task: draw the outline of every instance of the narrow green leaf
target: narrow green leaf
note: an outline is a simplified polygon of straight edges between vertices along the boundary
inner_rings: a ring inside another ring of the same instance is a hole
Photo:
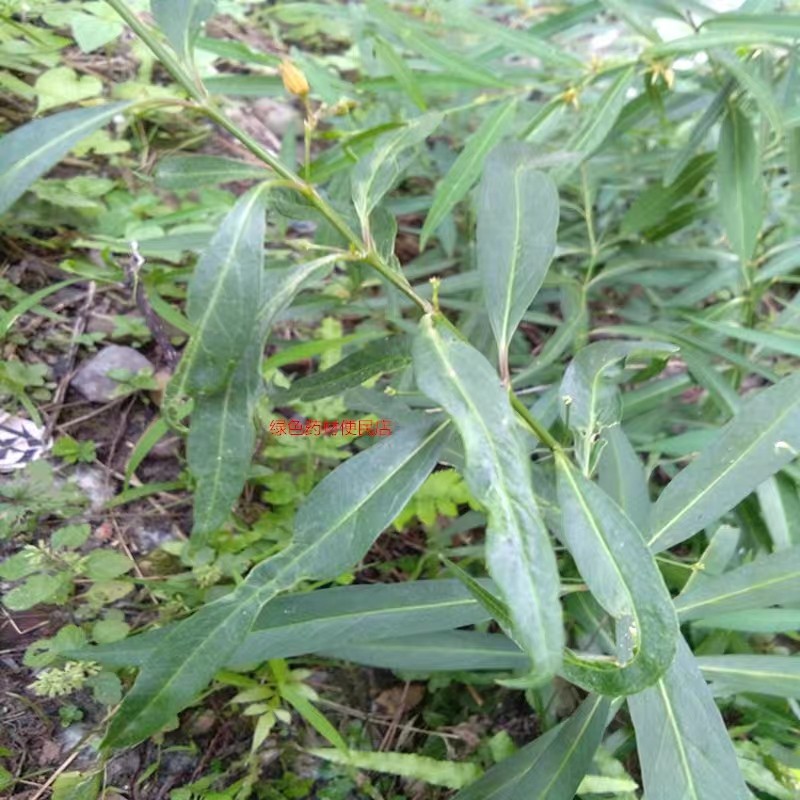
[[[263,168],[240,160],[218,156],[197,155],[168,156],[159,162],[155,174],[156,182],[165,189],[176,190],[194,190],[201,186],[214,185],[234,181],[253,179],[264,179],[269,177],[269,173]]]
[[[442,181],[438,185],[420,235],[420,248],[424,249],[430,236],[433,235],[446,216],[463,197],[477,180],[489,151],[503,138],[514,118],[518,102],[514,99],[507,102],[491,112],[476,131],[466,139],[463,149]]]
[[[29,122],[0,138],[0,214],[4,213],[29,187],[32,183],[60,161],[74,145],[104,125],[130,105],[129,103],[114,103],[62,112]]]
[[[103,741],[103,746],[113,748],[133,746],[171,722],[178,712],[190,704],[198,693],[210,682],[225,660],[244,638],[261,606],[278,591],[271,585],[258,589],[247,582],[230,594],[205,606],[193,616],[177,624],[159,641],[159,645],[141,665],[136,682],[113,718]]]
[[[685,540],[733,508],[761,483],[794,459],[800,446],[800,374],[795,374],[760,392],[742,405],[741,409],[694,462],[677,475],[662,492],[653,507],[649,529],[649,546],[657,553]]]
[[[342,752],[347,752],[348,748],[343,738],[332,724],[309,700],[294,684],[279,684],[279,691],[281,698],[285,700],[319,733]]]
[[[651,507],[646,471],[642,462],[620,425],[614,425],[602,431],[601,438],[602,448],[598,465],[598,482],[600,486],[626,514],[640,532],[646,530]]]
[[[506,88],[507,84],[490,71],[476,65],[463,56],[454,54],[434,38],[428,35],[428,28],[414,22],[404,15],[391,10],[382,0],[368,0],[367,5],[370,16],[381,23],[403,42],[405,46],[423,56],[430,61],[442,67],[451,76],[459,78],[470,84],[500,88]]]
[[[365,770],[371,770],[425,782],[429,784],[456,789],[475,780],[481,773],[481,768],[476,764],[469,762],[441,761],[428,757],[410,753],[354,751],[350,750],[345,753],[335,749],[312,748],[307,751],[312,755],[334,763]]]
[[[762,484],[756,489],[762,517],[771,537],[775,550],[785,549],[794,545],[800,545],[800,495],[796,483],[791,479],[782,474],[777,474]]]
[[[411,121],[401,129],[383,134],[368,155],[360,160],[351,173],[351,182],[353,202],[364,232],[368,234],[370,216],[384,195],[391,190],[411,161],[413,157],[408,151],[425,140],[441,122],[443,116],[438,113],[429,113]]]
[[[627,699],[634,725],[646,796],[650,800],[718,800],[723,797],[732,800],[748,800],[750,795],[739,771],[735,753],[722,718],[704,681],[694,657],[685,642],[680,640],[676,658],[666,675],[653,686]]]
[[[225,522],[242,490],[251,462],[256,433],[253,421],[253,415],[261,388],[259,365],[263,344],[256,335],[251,346],[241,358],[235,371],[221,392],[200,395],[195,399],[187,442],[187,460],[190,471],[195,480],[192,538],[197,545]]]
[[[426,101],[413,72],[408,66],[402,56],[394,49],[390,43],[376,34],[373,37],[373,43],[377,57],[384,63],[412,101],[420,110],[425,111],[427,107]]]
[[[562,453],[556,453],[557,492],[562,516],[561,535],[595,599],[617,622],[617,653],[615,659],[586,659],[570,653],[564,663],[564,673],[569,680],[588,689],[604,694],[623,695],[635,693],[652,684],[667,670],[673,658],[678,631],[677,620],[668,590],[640,532],[605,492],[579,472]]]
[[[289,389],[273,394],[274,403],[295,402],[306,402],[321,399],[360,385],[373,376],[383,373],[396,371],[411,363],[410,345],[407,339],[401,336],[393,336],[370,342],[324,371],[294,381]]]
[[[484,291],[484,300],[502,359],[507,351],[511,336],[542,285],[555,250],[559,213],[558,193],[551,178],[531,166],[533,152],[528,146],[510,142],[499,146],[487,157],[478,197],[477,248],[478,267]]]
[[[795,632],[800,629],[800,609],[764,608],[704,616],[694,622],[694,627],[711,630],[718,629],[751,633],[771,634]]]
[[[264,278],[265,192],[263,186],[258,186],[242,196],[222,223],[198,262],[192,277],[187,296],[187,315],[194,331],[167,391],[167,404],[171,398],[223,391],[242,357],[252,342],[254,329],[265,296]]]
[[[800,545],[762,557],[718,576],[708,577],[701,581],[697,581],[676,599],[675,605],[683,621],[704,618],[718,614],[762,608],[778,604],[791,604],[800,602]]]
[[[750,37],[750,41],[758,41],[758,37],[765,34],[790,39],[800,38],[800,15],[783,13],[760,14],[726,13],[712,16],[702,24],[702,28],[718,32],[740,33]]]
[[[204,23],[214,12],[217,0],[151,0],[150,4],[151,12],[156,23],[167,38],[175,51],[180,57],[186,60],[190,60],[194,42]]]
[[[715,59],[722,64],[731,75],[753,98],[764,115],[769,121],[774,131],[780,135],[783,135],[783,117],[782,112],[773,94],[772,88],[745,66],[738,58],[722,51],[713,53]]]
[[[609,720],[611,700],[590,694],[569,719],[502,761],[486,773],[482,778],[459,793],[453,800],[516,800],[521,797],[530,800],[573,800],[583,778],[589,770]]]
[[[652,186],[639,195],[626,213],[622,220],[621,231],[623,235],[644,231],[664,221],[674,206],[686,198],[709,174],[715,162],[716,157],[715,153],[705,153],[694,157],[681,171],[674,181],[666,185],[662,183]]]
[[[529,659],[507,636],[469,631],[441,631],[439,632],[372,640],[357,640],[341,646],[334,645],[321,648],[316,652],[329,657],[381,668],[419,672],[490,670],[524,670],[529,667]]]
[[[800,656],[791,656],[734,655],[730,656],[702,656],[697,659],[705,679],[711,683],[711,691],[718,695],[735,694],[739,692],[751,692],[755,694],[766,694],[775,697],[800,697]]]
[[[729,243],[739,257],[742,264],[748,263],[754,252],[763,217],[763,188],[761,184],[761,169],[759,155],[754,135],[748,119],[735,105],[730,105],[722,124],[718,154],[719,204],[723,222]]]
[[[159,730],[192,701],[243,642],[261,608],[279,592],[290,588],[303,579],[332,580],[363,556],[380,533],[395,518],[434,467],[446,427],[418,427],[404,429],[345,462],[316,486],[296,515],[292,545],[278,555],[261,563],[250,572],[246,581],[229,594],[205,606],[188,619],[174,625],[155,640],[157,644],[142,664],[137,680],[110,725],[104,744],[110,747],[131,746]],[[151,635],[148,648],[155,642]]]
[[[664,176],[664,181],[668,184],[672,184],[684,170],[695,152],[703,143],[709,131],[724,111],[729,97],[736,86],[736,81],[732,79],[727,81],[715,95],[693,127],[686,142],[669,165]]]
[[[590,110],[574,134],[568,139],[565,149],[570,152],[575,152],[581,154],[571,164],[556,171],[556,181],[560,183],[566,180],[580,164],[595,152],[603,143],[616,122],[627,100],[628,90],[631,86],[636,73],[636,67],[630,67],[621,71]]]
[[[561,662],[563,638],[561,610],[558,598],[559,581],[555,558],[532,491],[529,462],[510,402],[491,366],[481,354],[441,325],[435,324],[433,317],[427,316],[422,320],[413,350],[414,367],[419,388],[434,401],[442,404],[457,426],[466,452],[465,478],[474,496],[487,508],[488,516],[486,552],[487,567],[511,612],[516,640],[532,660],[535,673],[543,682],[555,673]]]

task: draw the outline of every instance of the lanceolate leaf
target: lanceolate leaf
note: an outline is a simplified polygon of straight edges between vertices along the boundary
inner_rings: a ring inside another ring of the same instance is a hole
[[[241,492],[250,466],[256,433],[253,421],[253,413],[261,388],[259,365],[262,352],[261,341],[256,336],[223,390],[217,393],[197,396],[193,407],[191,425],[187,440],[187,458],[189,469],[196,482],[193,509],[193,539],[197,543],[224,523]]]
[[[794,374],[745,402],[740,411],[722,430],[713,443],[707,448],[665,488],[654,505],[650,523],[649,545],[656,552],[666,549],[685,540],[733,508],[762,482],[794,459],[800,446],[800,374]]]
[[[165,157],[158,165],[155,175],[157,183],[164,188],[173,190],[196,189],[201,186],[218,184],[233,181],[257,178],[267,178],[271,176],[264,168],[240,160],[218,156],[194,155]]]
[[[590,110],[573,136],[568,140],[565,149],[570,152],[577,152],[581,154],[580,158],[574,160],[569,166],[562,168],[556,172],[558,182],[566,180],[580,164],[600,147],[613,127],[627,99],[627,94],[635,75],[635,68],[631,67],[621,71]]]
[[[112,722],[104,743],[111,747],[131,746],[159,730],[194,699],[243,642],[258,612],[273,596],[304,579],[332,580],[363,556],[381,531],[396,517],[433,468],[443,441],[444,425],[431,431],[428,426],[401,430],[339,466],[312,491],[296,516],[293,542],[284,552],[256,566],[241,586],[219,600],[205,606],[192,617],[175,625],[142,664],[137,681]]]
[[[503,360],[513,333],[541,286],[555,250],[559,213],[558,193],[552,179],[531,167],[532,150],[518,142],[499,145],[487,158],[479,192],[477,234],[477,260],[489,319]]]
[[[569,654],[564,663],[564,673],[569,680],[593,691],[615,695],[631,694],[653,684],[668,668],[673,658],[678,631],[677,620],[670,597],[657,566],[640,533],[616,504],[595,484],[582,475],[561,453],[556,453],[556,464],[559,504],[562,516],[561,534],[593,596],[617,622],[617,659],[588,659]]]
[[[189,287],[187,299],[187,316],[195,330],[184,353],[177,372],[171,383],[170,394],[209,394],[223,390],[253,338],[254,329],[264,298],[264,249],[266,192],[263,186],[257,186],[240,198],[222,223],[197,264]]]
[[[791,605],[800,602],[800,546],[795,546],[763,557],[725,573],[694,582],[690,589],[679,596],[674,603],[683,621],[699,619],[719,614],[767,607],[779,604]]]
[[[654,686],[628,698],[628,705],[633,719],[646,796],[650,800],[718,800],[722,797],[733,800],[748,800],[750,795],[739,772],[735,753],[722,718],[704,681],[693,655],[684,641],[680,639],[676,658],[669,670]]]
[[[723,121],[718,154],[719,205],[726,233],[731,246],[744,265],[753,255],[763,216],[763,194],[760,161],[754,136],[748,119],[737,106],[731,104]]]
[[[84,108],[58,113],[29,123],[0,138],[0,214],[4,213],[28,188],[37,179],[58,163],[74,145],[104,125],[128,107],[129,103],[115,103],[88,108]]]
[[[560,665],[563,641],[561,610],[558,598],[559,579],[553,552],[533,495],[528,457],[509,401],[488,361],[477,350],[460,340],[430,315],[423,318],[413,349],[414,366],[419,388],[433,400],[442,404],[457,426],[466,452],[466,480],[474,496],[487,508],[488,518],[486,552],[487,567],[511,612],[516,640],[531,658],[536,675],[543,681],[553,675]]]
[[[372,212],[386,193],[393,188],[412,157],[407,151],[425,140],[439,124],[442,118],[441,114],[430,113],[413,120],[399,130],[384,134],[378,141],[369,155],[361,159],[353,171],[351,177],[353,202],[364,232],[369,232],[369,219]]]
[[[191,48],[205,20],[209,18],[214,11],[216,4],[216,0],[150,0],[151,12],[158,26],[167,38],[178,55],[188,60],[191,56]]]
[[[479,177],[482,166],[489,152],[505,134],[513,120],[517,105],[516,99],[507,102],[498,109],[492,109],[480,127],[467,139],[463,149],[437,188],[432,203],[421,232],[420,248],[424,249],[429,238],[436,230],[450,211],[463,197]]]
[[[459,793],[454,800],[517,800],[522,797],[528,800],[572,800],[584,775],[588,772],[609,720],[611,700],[590,694],[569,719],[489,770],[482,778]]]
[[[411,364],[410,343],[406,337],[394,336],[367,343],[355,352],[325,370],[295,381],[290,388],[273,396],[276,403],[305,401],[311,401],[327,397],[357,386],[375,375],[396,370]]]
[[[523,670],[530,665],[526,655],[506,636],[468,631],[439,632],[372,640],[357,640],[341,646],[334,645],[320,647],[317,652],[330,657],[382,668],[418,672],[490,670]]]
[[[188,467],[197,481],[195,494],[193,536],[198,542],[224,522],[243,487],[251,459],[255,435],[253,412],[262,388],[259,367],[265,340],[275,316],[288,305],[305,283],[332,267],[332,257],[325,257],[308,263],[283,269],[261,270],[263,276],[258,282],[260,294],[264,299],[249,322],[249,340],[231,375],[217,392],[196,394],[187,446]],[[184,359],[199,350],[189,350]],[[207,349],[200,358],[210,355]],[[207,346],[213,350],[215,343]]]

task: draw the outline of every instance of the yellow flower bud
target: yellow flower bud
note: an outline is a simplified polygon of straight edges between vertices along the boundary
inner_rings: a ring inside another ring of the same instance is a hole
[[[283,59],[278,68],[285,88],[290,93],[304,98],[308,93],[310,88],[306,77],[302,71],[298,68],[288,59]]]

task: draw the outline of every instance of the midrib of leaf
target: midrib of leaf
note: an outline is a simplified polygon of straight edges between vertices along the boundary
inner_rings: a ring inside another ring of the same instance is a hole
[[[798,572],[780,576],[767,580],[761,582],[755,585],[751,584],[741,589],[722,595],[715,595],[714,597],[687,605],[678,606],[678,614],[685,613],[693,609],[701,607],[705,605],[711,605],[740,595],[749,593],[767,586],[778,583],[783,583],[796,577],[800,580],[800,570]],[[676,601],[680,600],[679,596]]]
[[[515,280],[518,270],[518,265],[521,258],[521,234],[522,222],[521,218],[520,175],[525,169],[525,165],[520,165],[514,168],[513,177],[515,204],[515,211],[513,245],[511,252],[511,267],[506,286],[506,300],[504,306],[503,322],[501,330],[502,342],[501,346],[504,353],[508,349],[509,341],[509,323],[513,293],[515,286]]]
[[[783,421],[785,417],[795,410],[793,405],[789,405],[764,429],[763,434],[755,438],[747,448],[736,458],[692,500],[686,505],[654,534],[648,541],[648,545],[652,548],[657,540],[679,519],[685,516],[688,511],[695,506],[722,480],[751,453],[772,430]]]
[[[590,140],[595,131],[605,120],[605,115],[601,114],[596,114],[587,127],[576,137],[575,145],[580,151],[584,147],[586,142]],[[627,91],[627,81],[633,72],[633,68],[630,67],[618,77],[613,85],[609,89],[608,101],[607,105],[613,103],[616,99],[620,91],[624,87]]]
[[[687,787],[691,793],[691,800],[700,800],[694,782],[692,773],[687,754],[683,745],[683,742],[665,685],[663,679],[659,679],[657,685],[662,698],[675,742],[679,757],[687,782]]]
[[[431,335],[428,337],[431,341],[442,362],[447,368],[447,373],[452,385],[456,387],[471,412],[472,416],[477,420],[492,454],[494,463],[500,466],[502,462],[494,442],[494,438],[487,427],[482,416],[472,402],[456,371],[452,366],[440,346],[440,339],[433,328],[433,323],[431,322]],[[530,562],[525,548],[520,548],[522,551],[527,581],[532,590],[532,596],[538,600],[539,596],[536,585],[530,577],[531,573]],[[499,493],[500,498],[505,498],[509,493],[506,483],[505,470],[499,470],[503,492]],[[503,507],[512,519],[517,519],[513,510],[513,503],[509,509],[508,503],[503,499]],[[539,631],[538,641],[547,641],[548,637],[542,625],[538,623]],[[517,520],[517,530],[521,529]],[[537,624],[541,616],[537,614]],[[495,497],[499,494],[495,492]]]
[[[537,797],[546,799],[551,788],[563,772],[569,760],[581,742],[586,732],[587,728],[591,725],[598,708],[603,700],[602,696],[597,695],[594,700],[594,704],[586,720],[581,728],[575,736],[571,746],[564,755],[558,768],[552,778]]]
[[[584,515],[589,522],[608,559],[612,564],[614,571],[628,598],[630,611],[636,620],[638,644],[637,649],[638,655],[638,647],[641,643],[641,627],[636,605],[627,582],[619,568],[617,561],[609,549],[601,530],[597,525],[594,515],[586,504],[584,497],[577,484],[572,477],[569,466],[565,466],[561,471],[567,478],[573,490],[574,495],[578,501]],[[557,457],[565,458],[557,455]]]

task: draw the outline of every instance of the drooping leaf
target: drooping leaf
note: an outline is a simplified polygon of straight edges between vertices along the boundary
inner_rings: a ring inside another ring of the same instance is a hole
[[[466,139],[463,149],[443,179],[438,185],[420,235],[420,248],[424,249],[430,236],[434,233],[446,216],[463,197],[477,180],[489,151],[502,139],[513,120],[517,107],[516,99],[504,103],[498,110],[491,112],[476,131]]]
[[[754,252],[763,217],[763,188],[761,184],[761,167],[755,138],[748,119],[736,105],[730,105],[722,124],[718,154],[719,206],[728,240],[743,264],[748,263]]]
[[[180,57],[186,60],[190,60],[194,42],[204,22],[213,14],[216,4],[216,0],[151,0],[150,4],[151,12],[156,23],[167,38],[175,51]]]
[[[402,429],[342,464],[315,487],[295,517],[293,542],[282,553],[257,565],[242,584],[223,598],[204,606],[191,617],[170,627],[141,665],[138,678],[111,723],[103,745],[110,747],[131,746],[162,728],[204,688],[245,639],[259,611],[275,595],[304,579],[332,580],[358,560],[402,508],[433,469],[445,435],[446,425],[431,431],[428,425]]]
[[[740,693],[755,693],[787,698],[800,698],[800,656],[763,655],[723,655],[719,656],[701,656],[696,659],[706,680],[710,682],[712,692],[717,695],[724,695]]]
[[[682,620],[688,621],[725,613],[763,608],[779,604],[792,604],[800,602],[800,546],[795,546],[763,557],[724,573],[697,581],[676,599],[675,604]]]
[[[486,773],[483,777],[460,792],[453,800],[515,800],[522,798],[533,800],[573,800],[581,781],[588,771],[609,720],[611,701],[598,695],[589,695],[570,718],[498,764]]]
[[[484,292],[484,301],[502,360],[517,326],[542,285],[555,250],[559,213],[558,193],[551,178],[531,166],[532,150],[527,146],[517,143],[505,143],[497,147],[486,160],[478,198],[477,251],[478,268]]]
[[[617,651],[615,659],[585,658],[570,653],[564,660],[564,673],[572,682],[602,694],[623,695],[635,693],[652,684],[664,674],[673,659],[678,632],[677,619],[667,588],[641,534],[608,495],[573,466],[562,453],[556,453],[557,490],[562,519],[561,534],[594,598],[616,621]]]
[[[434,401],[442,404],[458,428],[466,453],[465,479],[473,495],[486,507],[488,516],[486,555],[488,569],[511,612],[516,640],[532,660],[534,673],[542,680],[548,679],[560,667],[563,631],[558,593],[559,581],[554,555],[532,491],[529,463],[510,402],[490,364],[479,352],[461,340],[430,315],[422,320],[413,350],[414,367],[419,388]]]
[[[128,107],[129,103],[115,103],[63,112],[29,122],[0,138],[0,214],[4,213],[28,188],[38,178],[58,163],[74,145],[100,128]]]
[[[649,800],[717,800],[722,797],[738,800],[748,800],[750,795],[739,771],[735,753],[722,718],[687,643],[680,639],[675,660],[667,673],[653,686],[627,699],[634,726],[645,791]]]
[[[685,540],[733,508],[761,483],[791,461],[800,447],[800,375],[795,374],[760,392],[742,405],[741,409],[693,463],[678,474],[663,491],[653,506],[648,543],[655,552],[666,549]]]

